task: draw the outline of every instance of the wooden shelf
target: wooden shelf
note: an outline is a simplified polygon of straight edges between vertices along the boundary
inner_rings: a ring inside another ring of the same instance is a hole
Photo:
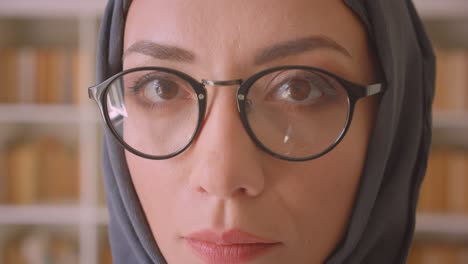
[[[468,112],[434,112],[433,117],[433,141],[435,145],[442,146],[446,146],[465,149],[468,149]]]
[[[0,205],[0,227],[9,230],[13,227],[26,225],[37,226],[60,226],[72,227],[78,230],[79,264],[97,264],[100,249],[97,229],[108,222],[107,210],[97,203],[98,189],[97,181],[99,177],[97,162],[99,158],[98,122],[102,121],[98,109],[87,97],[84,91],[80,95],[81,103],[76,105],[0,104],[0,134],[8,139],[9,135],[15,135],[24,129],[31,130],[31,124],[37,125],[38,134],[45,132],[76,141],[80,144],[78,156],[79,164],[79,175],[80,197],[78,202],[66,204],[36,204],[28,206],[14,205]],[[3,37],[4,43],[15,43],[11,46],[25,44],[30,40],[32,46],[75,47],[87,54],[77,63],[77,87],[85,87],[94,82],[95,60],[98,26],[99,18],[102,14],[107,0],[0,0],[0,19],[4,22],[1,26],[10,30]],[[17,25],[29,29],[17,34],[13,27]],[[47,27],[51,23],[66,23],[60,27]],[[30,25],[37,23],[38,27],[31,30]],[[60,129],[56,129],[55,124],[62,125]],[[65,33],[72,30],[72,34],[63,34],[62,29]],[[45,39],[38,39],[38,34]]]
[[[97,16],[102,15],[106,2],[105,0],[83,0],[79,1],[71,0],[13,0],[11,1],[0,1],[0,16],[7,17],[58,17],[81,16]],[[424,18],[437,18],[462,19],[468,17],[468,1],[464,0],[412,0],[419,12]]]
[[[90,107],[74,105],[45,105],[23,104],[0,104],[0,123],[22,123],[45,124],[66,124],[83,122],[98,122],[100,116],[95,107],[89,106]]]
[[[413,0],[414,3],[418,11],[423,18],[432,19],[468,19],[468,1],[464,0]]]
[[[468,241],[468,215],[450,214],[426,214],[418,213],[416,220],[416,229],[415,233],[417,238],[441,239],[445,240],[462,241]]]
[[[435,111],[433,114],[434,127],[447,128],[457,128],[468,129],[468,111],[455,112],[455,111]]]
[[[108,214],[106,208],[89,208],[77,206],[54,206],[50,205],[18,206],[13,205],[9,206],[0,206],[0,225],[56,225],[54,224],[62,225],[78,225],[84,222],[100,224],[106,224],[108,221]]]
[[[3,17],[69,17],[77,16],[76,17],[98,16],[102,15],[107,1],[105,0],[82,0],[78,1],[74,0],[9,0],[5,1],[0,1],[0,16]]]

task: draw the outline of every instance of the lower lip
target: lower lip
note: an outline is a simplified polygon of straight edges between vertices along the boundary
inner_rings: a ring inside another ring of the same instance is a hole
[[[265,254],[279,244],[275,243],[266,243],[244,244],[229,244],[229,245],[209,243],[201,241],[190,239],[186,239],[189,246],[196,252],[198,256],[202,258],[206,263],[211,264],[219,263],[228,264],[237,264],[244,263]]]

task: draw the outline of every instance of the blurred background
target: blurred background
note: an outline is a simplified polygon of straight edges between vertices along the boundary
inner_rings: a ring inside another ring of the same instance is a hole
[[[100,165],[101,121],[96,107],[87,97],[86,87],[95,83],[95,54],[100,17],[105,5],[105,0],[0,0],[0,264],[86,264],[111,263],[110,251],[106,232],[108,219],[104,198]],[[414,264],[468,264],[468,0],[415,0],[416,4],[436,48],[438,59],[436,97],[434,104],[434,140],[426,179],[423,184],[419,204],[415,240],[407,263]]]

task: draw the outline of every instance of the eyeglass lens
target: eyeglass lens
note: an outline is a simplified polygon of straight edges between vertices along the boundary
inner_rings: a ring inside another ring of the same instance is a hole
[[[266,148],[275,153],[290,158],[302,158],[319,154],[335,143],[346,126],[349,106],[348,97],[345,89],[335,80],[321,73],[304,70],[284,70],[265,75],[254,83],[247,96],[247,120],[253,132]]]
[[[278,155],[293,158],[302,158],[316,155],[324,151],[336,142],[346,125],[349,115],[349,101],[346,91],[336,79],[319,72],[300,69],[288,69],[271,72],[256,80],[250,87],[245,100],[245,118],[254,136],[265,148]],[[125,143],[134,149],[147,155],[156,156],[170,155],[186,147],[194,136],[199,122],[199,103],[196,92],[187,81],[173,73],[151,70],[128,72],[113,81],[106,92],[107,112],[112,128]]]
[[[160,156],[172,154],[185,147],[190,141],[197,128],[199,112],[197,95],[189,83],[174,74],[156,71],[136,71],[125,74],[110,84],[107,95],[107,113],[114,129],[122,140],[132,148],[147,155]]]

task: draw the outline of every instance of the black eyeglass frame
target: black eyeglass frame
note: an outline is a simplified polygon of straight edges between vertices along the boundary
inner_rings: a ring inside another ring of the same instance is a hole
[[[239,85],[237,92],[237,105],[242,123],[247,132],[250,137],[259,148],[276,158],[289,161],[305,161],[318,158],[328,153],[340,143],[346,134],[352,121],[356,103],[359,99],[374,95],[385,91],[384,85],[380,83],[366,85],[362,85],[351,82],[323,69],[309,66],[297,65],[287,65],[270,68],[256,73],[245,80],[215,81],[203,80],[200,82],[187,74],[177,70],[169,68],[152,66],[131,68],[120,72],[107,79],[99,84],[88,88],[88,92],[89,98],[94,100],[98,105],[102,116],[107,126],[119,143],[130,152],[141,157],[154,160],[162,160],[174,157],[185,151],[193,142],[200,132],[201,126],[205,117],[207,96],[206,86],[224,86]],[[331,145],[320,153],[305,157],[289,157],[274,152],[267,148],[257,137],[251,128],[248,121],[246,109],[246,101],[247,95],[251,87],[257,80],[270,73],[284,70],[302,70],[316,72],[323,74],[332,78],[338,82],[346,91],[348,100],[348,111],[346,123],[340,134]],[[126,74],[138,71],[160,71],[175,75],[185,81],[192,87],[196,94],[198,99],[199,114],[196,128],[189,142],[183,147],[173,153],[167,155],[157,156],[146,154],[135,149],[126,143],[116,131],[108,114],[108,108],[106,100],[110,85],[117,79]]]

